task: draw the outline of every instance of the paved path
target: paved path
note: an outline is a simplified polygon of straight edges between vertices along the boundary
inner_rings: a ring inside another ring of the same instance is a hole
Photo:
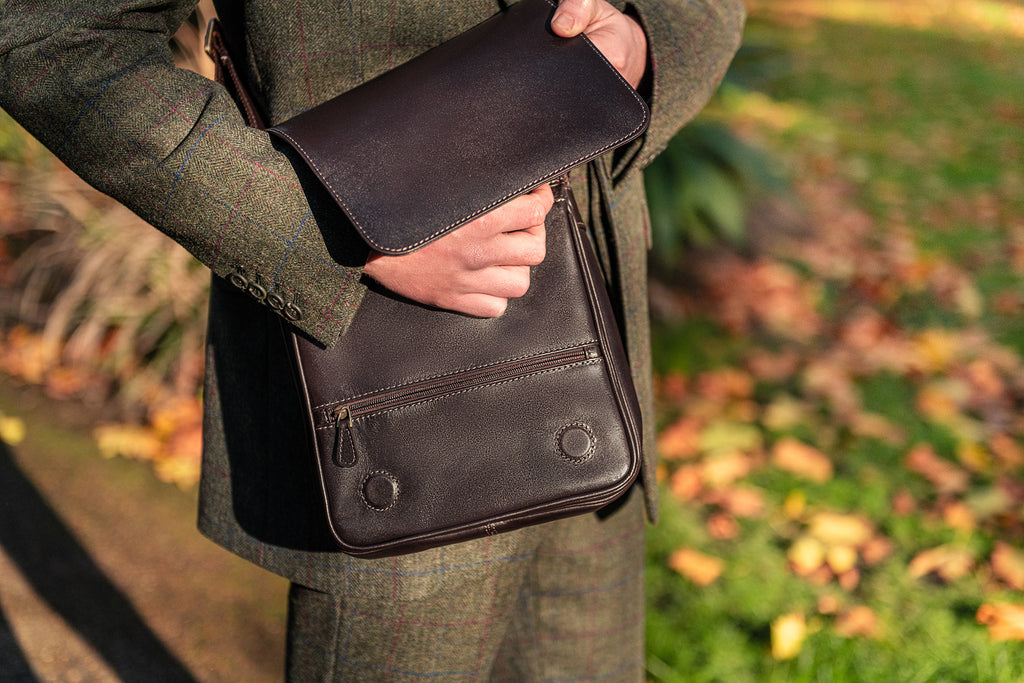
[[[146,464],[117,459],[106,462],[96,453],[88,434],[89,422],[73,404],[49,402],[34,391],[15,388],[0,377],[0,412],[24,418],[28,427],[28,438],[15,449],[0,444],[0,683],[121,681],[140,682],[280,681],[282,672],[286,582],[240,561],[203,538],[194,530],[195,496],[155,480]]]

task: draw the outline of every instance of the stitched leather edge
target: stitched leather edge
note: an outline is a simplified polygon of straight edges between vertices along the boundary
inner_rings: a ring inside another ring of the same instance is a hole
[[[285,139],[300,153],[352,222],[363,239],[378,252],[390,254],[401,254],[410,252],[430,242],[449,231],[482,215],[530,189],[538,186],[579,165],[589,161],[639,136],[648,127],[650,120],[650,111],[645,101],[615,68],[585,34],[580,34],[584,42],[610,70],[621,84],[627,89],[640,106],[642,114],[641,120],[633,130],[617,139],[595,150],[585,153],[577,159],[527,182],[520,187],[452,222],[429,235],[411,244],[395,248],[383,246],[366,233],[365,227],[299,141],[286,132],[274,127],[267,128],[269,132]],[[550,0],[546,0],[551,7],[557,8],[557,4]]]
[[[596,339],[587,339],[571,345],[546,349],[533,353],[525,354],[489,363],[474,365],[447,372],[443,372],[419,378],[412,380],[374,389],[374,390],[351,396],[346,396],[324,402],[313,407],[314,411],[338,404],[357,400],[369,395],[413,385],[421,382],[450,377],[454,377],[461,374],[483,369],[493,368],[504,364],[532,358],[543,355],[596,345],[600,348],[600,342]]]

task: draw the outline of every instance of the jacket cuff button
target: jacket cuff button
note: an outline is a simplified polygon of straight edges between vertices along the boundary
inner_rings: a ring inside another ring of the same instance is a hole
[[[302,318],[302,312],[300,308],[294,304],[289,303],[283,310],[283,316],[287,319],[294,322],[300,321]]]
[[[247,290],[248,286],[248,280],[240,274],[236,272],[230,272],[227,277],[228,282],[237,288],[243,290]]]
[[[255,299],[262,302],[267,296],[267,292],[263,287],[258,284],[251,282],[247,290],[250,295]]]
[[[276,293],[271,293],[266,296],[265,301],[270,308],[276,311],[280,311],[284,309],[285,303],[283,299]]]

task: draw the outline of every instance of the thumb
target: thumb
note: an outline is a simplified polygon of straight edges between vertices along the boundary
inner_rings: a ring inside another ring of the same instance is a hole
[[[594,18],[597,12],[597,0],[560,0],[559,5],[552,19],[551,25],[554,32],[561,37],[572,37],[583,32]]]

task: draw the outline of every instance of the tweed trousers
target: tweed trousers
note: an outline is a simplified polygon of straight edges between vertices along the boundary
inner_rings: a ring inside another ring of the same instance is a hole
[[[612,509],[402,557],[349,561],[344,580],[331,592],[321,592],[293,583],[289,597],[288,680],[292,682],[433,680],[440,681],[505,681],[518,683],[591,680],[633,682],[644,681],[643,641],[644,637],[644,518],[641,492],[635,490]]]

